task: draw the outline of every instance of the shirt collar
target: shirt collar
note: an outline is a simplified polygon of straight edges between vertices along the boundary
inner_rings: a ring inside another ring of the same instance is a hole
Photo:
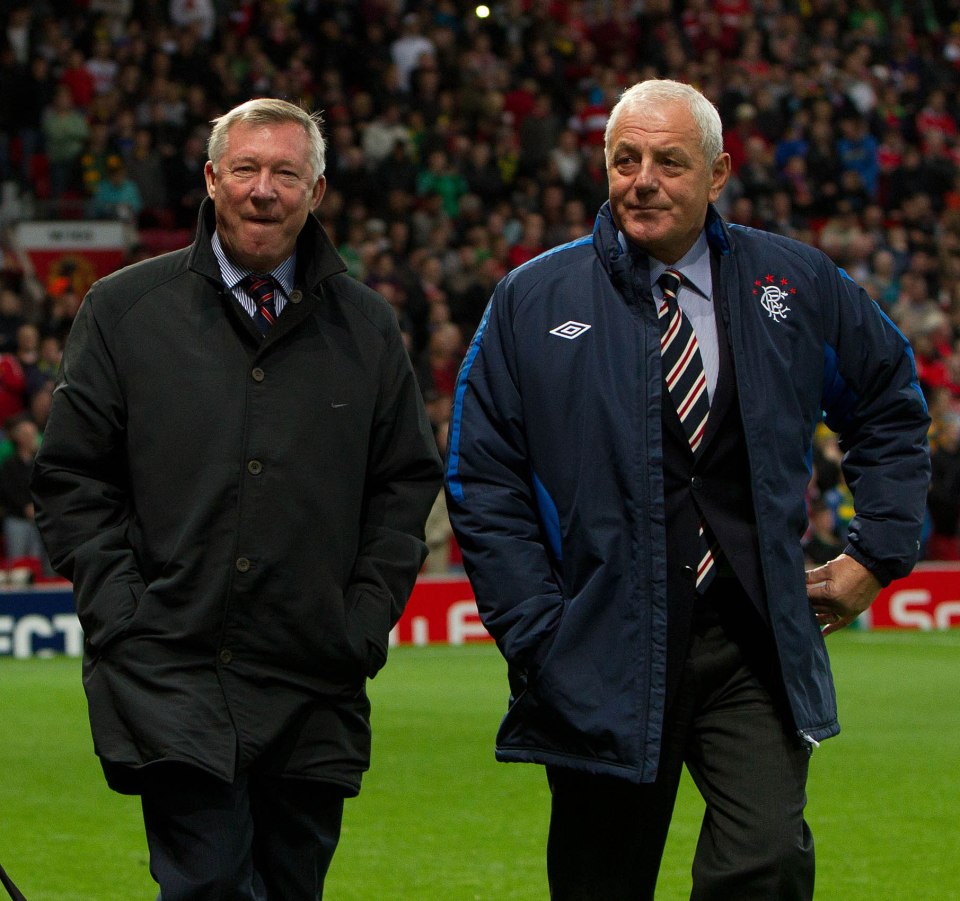
[[[650,267],[649,271],[651,286],[656,283],[658,278],[669,267],[681,273],[686,286],[692,288],[708,300],[712,298],[712,276],[709,244],[705,232],[702,230],[697,240],[687,253],[675,263],[669,266],[653,257],[649,258]]]
[[[219,266],[223,282],[232,291],[246,275],[253,273],[253,270],[238,267],[229,259],[216,230],[211,241],[211,245]],[[294,276],[296,264],[296,251],[269,273],[277,282],[284,293],[285,297],[289,297],[294,287]]]

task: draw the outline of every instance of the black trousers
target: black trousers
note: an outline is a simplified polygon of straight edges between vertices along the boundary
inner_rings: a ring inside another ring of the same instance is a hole
[[[150,855],[150,872],[160,887],[159,901],[314,901],[322,897],[324,880],[339,839],[343,807],[343,794],[328,784],[245,773],[229,784],[189,766],[158,765],[145,784],[140,798]]]
[[[722,606],[721,589],[699,603],[679,686],[667,714],[658,777],[654,783],[637,785],[612,777],[594,776],[556,767],[546,768],[553,799],[547,853],[551,898],[555,901],[628,901],[652,899],[682,770],[685,763],[707,806],[693,863],[693,900],[698,901],[806,901],[813,897],[814,855],[812,836],[803,815],[810,750],[790,725],[769,635],[759,616],[742,597]]]

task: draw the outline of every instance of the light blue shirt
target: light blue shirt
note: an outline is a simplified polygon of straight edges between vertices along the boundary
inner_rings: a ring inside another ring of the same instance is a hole
[[[243,290],[239,283],[247,274],[252,274],[253,270],[239,268],[230,260],[220,241],[218,234],[214,232],[211,245],[219,266],[223,282],[231,291],[244,310],[253,318],[257,310],[257,302]],[[269,273],[278,283],[280,290],[275,293],[274,304],[277,316],[282,312],[294,287],[294,276],[296,260],[296,252]],[[266,273],[255,273],[261,275]]]
[[[716,388],[719,370],[719,343],[712,294],[712,273],[710,251],[705,232],[701,231],[699,238],[687,253],[671,267],[648,255],[650,284],[657,307],[663,299],[663,293],[656,280],[669,267],[681,273],[684,280],[677,297],[678,304],[694,329],[703,363],[709,399],[712,401]],[[627,253],[629,243],[621,231],[618,236],[621,247]]]

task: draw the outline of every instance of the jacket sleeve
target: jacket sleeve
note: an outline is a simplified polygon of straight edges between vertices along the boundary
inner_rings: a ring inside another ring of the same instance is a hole
[[[372,676],[386,661],[388,634],[403,612],[427,552],[423,526],[441,488],[442,471],[436,443],[398,326],[394,320],[386,337],[380,389],[368,453],[364,506],[359,549],[345,597],[350,618],[359,624],[361,636],[369,643],[367,659],[372,662],[367,675]]]
[[[843,474],[853,495],[856,514],[849,527],[847,553],[871,570],[883,585],[908,574],[917,560],[930,473],[927,433],[929,422],[926,404],[918,382],[913,355],[907,339],[858,285],[836,268],[828,276],[833,303],[829,304],[824,389],[824,407],[827,425],[839,434]]]
[[[124,438],[125,407],[120,382],[95,314],[94,288],[82,303],[65,348],[59,382],[55,390],[48,424],[35,463],[31,484],[36,510],[36,521],[55,571],[72,581],[78,616],[91,647],[99,648],[120,632],[132,617],[144,585],[128,536],[131,517]]]
[[[519,669],[536,671],[549,649],[565,607],[556,561],[541,523],[525,432],[518,373],[518,355],[508,301],[510,290],[501,283],[490,302],[458,375],[446,468],[446,484],[449,514],[474,591],[481,619],[509,663]]]

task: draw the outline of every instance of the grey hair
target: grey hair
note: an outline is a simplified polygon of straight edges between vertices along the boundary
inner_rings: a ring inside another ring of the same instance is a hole
[[[651,79],[636,84],[625,90],[611,112],[605,129],[605,155],[609,158],[611,136],[621,115],[625,112],[635,112],[652,103],[676,102],[684,104],[689,109],[699,133],[701,149],[708,163],[712,163],[723,151],[723,126],[717,109],[703,94],[687,84],[667,79]]]
[[[211,122],[213,126],[206,151],[216,173],[220,160],[227,150],[229,130],[235,125],[242,123],[261,126],[292,122],[300,125],[306,133],[310,147],[310,163],[316,180],[323,175],[325,168],[325,141],[320,130],[322,118],[320,113],[309,113],[298,106],[283,100],[270,98],[257,98],[242,103]]]

